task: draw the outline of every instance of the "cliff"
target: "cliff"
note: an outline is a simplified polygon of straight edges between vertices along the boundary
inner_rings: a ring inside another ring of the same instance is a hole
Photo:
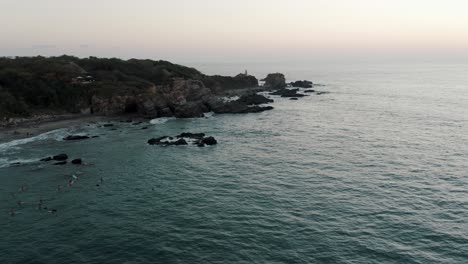
[[[258,80],[253,76],[242,74],[233,77],[225,76],[208,76],[193,68],[182,66],[165,61],[106,59],[92,57],[83,59],[70,56],[48,57],[34,57],[0,58],[0,120],[11,117],[22,117],[33,116],[39,113],[89,113],[94,114],[117,115],[125,113],[137,113],[143,116],[154,117],[166,116],[187,117],[197,117],[208,111],[229,112],[238,112],[261,111],[258,107],[252,108],[241,102],[228,104],[223,102],[220,97],[230,91],[237,89],[251,89],[258,87]]]

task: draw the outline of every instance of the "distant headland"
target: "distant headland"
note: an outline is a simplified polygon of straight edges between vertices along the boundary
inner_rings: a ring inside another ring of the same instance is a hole
[[[244,72],[233,77],[216,75],[207,76],[196,69],[163,61],[143,60],[135,59],[125,60],[114,58],[80,58],[64,55],[59,57],[5,57],[0,59],[0,122],[3,127],[14,126],[22,122],[46,120],[79,115],[118,116],[125,114],[130,114],[145,118],[170,117],[186,118],[201,117],[207,112],[222,113],[243,113],[260,112],[274,108],[263,104],[273,101],[256,93],[262,91],[278,90],[274,94],[292,98],[305,96],[297,93],[297,89],[287,89],[285,76],[280,73],[271,73],[263,79],[263,85],[259,85],[259,79]],[[311,88],[313,84],[307,80],[292,83],[293,87]],[[226,97],[235,97],[235,100],[226,100]]]

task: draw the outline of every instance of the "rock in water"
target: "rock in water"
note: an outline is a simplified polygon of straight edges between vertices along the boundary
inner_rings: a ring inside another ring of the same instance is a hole
[[[51,157],[47,157],[42,159],[39,161],[49,162],[47,161],[51,161],[54,159]]]
[[[181,145],[188,145],[188,144],[185,139],[181,138],[181,139],[176,140],[178,141],[168,143],[168,145],[174,145],[178,146]]]
[[[168,136],[161,136],[163,137],[153,138],[149,140],[148,141],[147,143],[151,145],[157,145],[161,143],[161,141],[168,138]]]
[[[273,100],[265,97],[265,96],[257,94],[251,94],[249,95],[244,95],[239,98],[238,101],[245,104],[250,105],[257,105],[270,103],[274,102]]]
[[[298,89],[281,89],[274,92],[270,93],[270,95],[280,95],[282,97],[302,97],[307,96],[307,95],[296,93],[300,90]]]
[[[185,138],[202,139],[205,135],[205,133],[193,133],[188,132],[184,133],[180,133],[182,134],[175,136],[178,138],[184,138],[185,136]]]
[[[52,165],[66,165],[67,163],[67,161],[59,161],[61,162],[57,162]]]
[[[278,73],[274,73],[272,74],[268,74],[266,78],[264,79],[265,83],[264,86],[270,89],[281,89],[286,87],[286,82],[284,74]]]
[[[208,145],[215,145],[217,144],[217,140],[214,137],[210,136],[211,137],[206,137],[202,139],[201,143]]]
[[[305,80],[301,81],[298,81],[290,83],[291,85],[291,86],[295,87],[306,88],[312,88],[313,86],[313,82]]]
[[[72,164],[77,165],[81,165],[82,163],[82,159],[80,158],[76,159],[75,159],[71,161]]]
[[[67,154],[61,154],[51,157],[54,159],[52,160],[59,161],[64,161],[68,159],[68,158]]]
[[[70,141],[75,140],[82,140],[91,138],[88,136],[75,135],[71,135],[66,137],[62,140]]]
[[[290,98],[290,100],[298,100],[298,98],[292,97],[294,98]]]

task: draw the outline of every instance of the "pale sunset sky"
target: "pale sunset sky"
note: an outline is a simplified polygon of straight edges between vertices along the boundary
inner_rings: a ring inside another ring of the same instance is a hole
[[[179,62],[188,61],[220,62],[227,61],[269,61],[347,58],[419,58],[450,59],[468,58],[468,0],[234,0],[73,0],[0,0],[0,56],[60,55],[67,54],[83,57],[92,56],[107,57],[165,59]]]

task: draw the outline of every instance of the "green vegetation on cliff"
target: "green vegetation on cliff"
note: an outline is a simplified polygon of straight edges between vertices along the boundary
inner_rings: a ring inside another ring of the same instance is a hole
[[[30,57],[0,58],[0,117],[19,116],[26,116],[39,112],[77,112],[84,106],[90,103],[91,97],[95,95],[103,97],[117,95],[127,95],[138,94],[139,90],[161,85],[170,85],[175,78],[191,79],[203,81],[207,87],[214,91],[220,91],[227,89],[253,87],[258,85],[258,81],[252,76],[239,75],[235,77],[207,76],[193,68],[183,66],[164,61],[140,60],[135,59],[123,60],[114,58],[108,59],[92,57],[88,58],[79,58],[65,55],[58,57]]]

